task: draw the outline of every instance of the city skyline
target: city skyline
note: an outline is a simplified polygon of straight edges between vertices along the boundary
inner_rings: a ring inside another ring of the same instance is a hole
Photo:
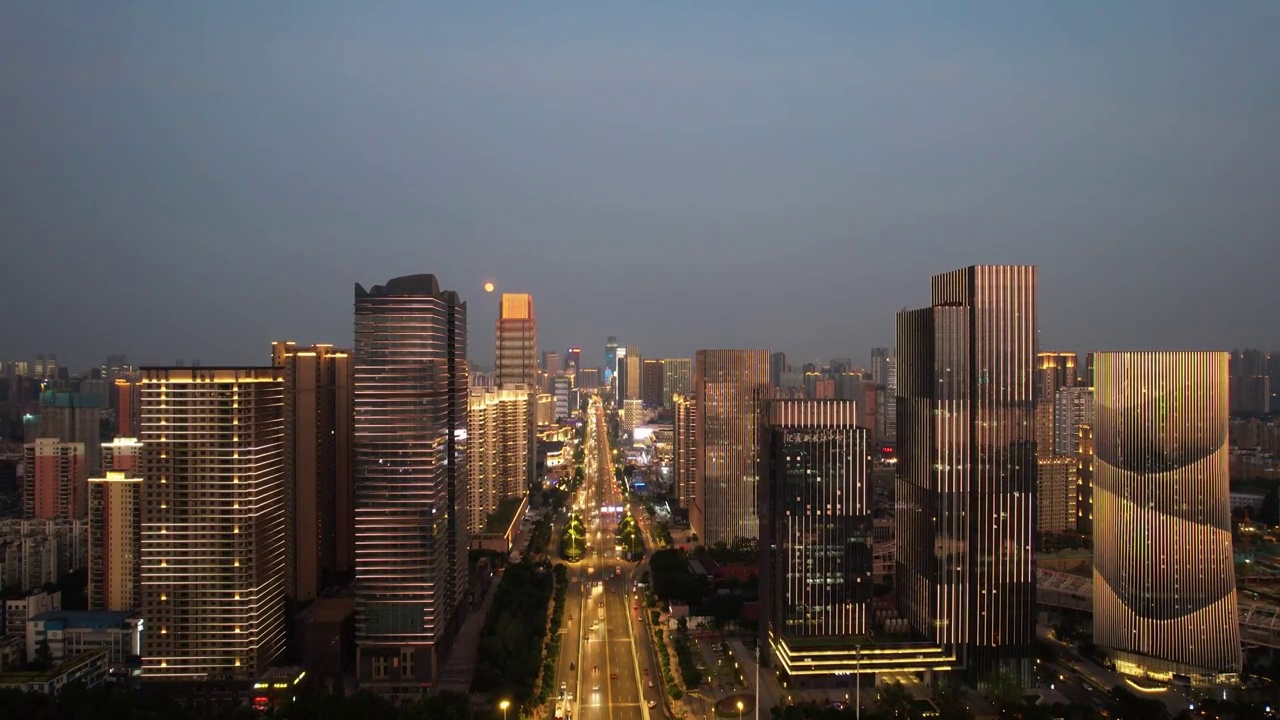
[[[0,90],[18,113],[0,136],[7,169],[0,181],[0,220],[16,268],[8,289],[14,298],[50,298],[0,319],[7,355],[53,352],[78,369],[120,350],[149,365],[198,356],[207,363],[262,364],[272,338],[351,344],[349,283],[421,268],[435,273],[470,302],[476,322],[496,316],[497,297],[482,293],[483,282],[538,297],[544,347],[583,346],[594,367],[607,335],[656,357],[689,357],[698,346],[782,348],[795,357],[854,356],[889,343],[911,279],[974,263],[1034,264],[1042,268],[1043,346],[1063,349],[1280,347],[1280,330],[1256,321],[1280,256],[1275,205],[1268,196],[1280,173],[1270,129],[1277,107],[1267,69],[1276,65],[1271,4],[1235,4],[1229,9],[1134,2],[1000,8],[760,8],[747,14],[726,3],[683,8],[513,8],[503,14],[426,3],[357,11],[325,4],[302,13],[283,7],[131,13],[115,7],[39,3],[0,10]],[[820,311],[798,322],[793,307],[839,308],[840,338]],[[472,357],[487,367],[493,349],[482,343]],[[644,274],[627,295],[620,274]]]

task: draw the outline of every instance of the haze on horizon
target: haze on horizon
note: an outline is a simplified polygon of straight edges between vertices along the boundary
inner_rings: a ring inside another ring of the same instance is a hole
[[[467,4],[463,3],[11,3],[0,10],[0,219],[7,273],[0,359],[27,359],[49,351],[77,370],[123,351],[135,362],[263,363],[273,339],[350,344],[353,286],[426,271],[469,301],[471,357],[490,364],[497,302],[481,285],[534,294],[542,350],[577,345],[598,365],[608,334],[650,356],[690,356],[698,347],[768,347],[803,361],[845,355],[864,362],[870,347],[893,344],[893,312],[927,303],[929,275],[973,263],[1039,264],[1041,344],[1046,349],[1280,347],[1274,288],[1280,263],[1280,142],[1280,4],[1258,2],[846,3]]]

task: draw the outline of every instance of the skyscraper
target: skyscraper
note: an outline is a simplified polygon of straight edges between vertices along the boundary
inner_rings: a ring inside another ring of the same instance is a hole
[[[673,405],[673,396],[678,395],[689,395],[691,387],[692,365],[692,360],[688,358],[668,358],[663,360],[663,406],[669,407]]]
[[[142,413],[143,474],[141,524],[141,606],[148,625],[143,676],[163,680],[250,680],[285,650],[286,515],[285,510],[283,383],[278,370],[268,367],[143,368],[140,389]]]
[[[137,473],[108,470],[102,478],[89,479],[89,545],[88,600],[92,610],[127,611],[136,609],[140,606],[141,504],[142,477]]]
[[[562,357],[559,352],[551,351],[544,351],[542,354],[542,371],[551,376],[555,376],[561,374],[564,370]]]
[[[356,509],[357,673],[362,685],[392,696],[417,696],[426,682],[433,682],[463,616],[467,566],[467,458],[468,366],[466,359],[466,306],[456,292],[442,290],[432,274],[399,277],[368,290],[355,285],[355,483]]]
[[[675,419],[673,431],[673,461],[672,466],[673,484],[676,489],[679,506],[687,512],[691,510],[695,502],[697,475],[696,419],[696,403],[693,397],[676,393],[674,397],[675,411]]]
[[[867,430],[858,427],[854,402],[839,400],[769,400],[766,407],[760,474],[761,594],[766,650],[777,665],[790,675],[848,673],[853,667],[859,637],[868,634],[872,586],[872,516],[867,501]]]
[[[643,358],[637,348],[632,347],[627,349],[625,360],[625,374],[620,369],[620,391],[625,400],[641,400],[643,373]],[[620,353],[618,360],[620,366],[624,360]]]
[[[87,492],[88,466],[84,444],[77,442],[64,442],[54,438],[38,438],[24,445],[24,464],[26,471],[23,480],[22,504],[24,517],[39,519],[82,519],[87,512]]]
[[[641,377],[640,398],[646,407],[655,408],[662,407],[664,403],[664,369],[662,360],[654,359],[644,359],[641,368]]]
[[[617,369],[616,361],[618,346],[617,338],[613,336],[609,336],[606,341],[604,358],[603,377],[602,381],[608,384],[613,378]]]
[[[324,344],[301,348],[290,342],[274,342],[272,347],[273,365],[281,370],[284,382],[286,507],[289,538],[289,571],[286,592],[292,600],[301,604],[316,599],[324,588],[349,575],[354,570],[354,515],[352,482],[353,428],[352,366],[350,352]]]
[[[83,444],[86,465],[89,473],[94,474],[100,472],[100,426],[101,410],[106,398],[79,392],[63,392],[47,391],[40,394],[39,437],[57,439],[63,442]]]
[[[128,437],[116,437],[111,442],[102,444],[102,464],[104,472],[113,471],[124,472],[131,475],[140,473],[142,465],[142,445],[136,438]]]
[[[1116,670],[1122,673],[1168,679],[1170,674],[1199,677],[1211,683],[1234,683],[1242,666],[1233,559],[1228,479],[1228,354],[1216,352],[1098,352],[1095,362],[1096,398],[1094,516],[1094,641],[1115,651]]]
[[[486,520],[504,499],[523,497],[527,492],[527,468],[531,451],[527,429],[531,420],[531,396],[526,385],[470,389],[467,436],[469,512],[468,527],[469,533],[480,533],[484,528]]]
[[[577,347],[569,347],[564,362],[564,370],[568,372],[575,372],[582,368],[581,357],[581,348]]]
[[[537,324],[534,313],[534,305],[531,295],[524,293],[502,293],[500,314],[496,327],[495,381],[497,385],[523,384],[533,392],[539,387],[537,353]]]
[[[770,356],[768,350],[697,350],[695,369],[695,421],[696,475],[694,503],[690,513],[691,525],[705,544],[731,543],[740,538],[759,539],[759,527],[757,499],[761,422],[763,402],[773,396],[769,380]]]
[[[1077,450],[1080,425],[1093,423],[1094,414],[1093,387],[1075,386],[1058,389],[1054,403],[1053,454],[1073,456]]]
[[[953,648],[972,676],[981,677],[1000,668],[1029,678],[1034,636],[1035,589],[1032,556],[1036,479],[1034,419],[1036,341],[1036,268],[1028,266],[974,266],[932,277],[932,306],[898,313],[897,319],[898,384],[897,449],[899,456],[896,523],[896,588],[900,609],[916,631],[940,645]]]
[[[1037,358],[1036,381],[1037,387],[1035,425],[1038,457],[1049,457],[1054,454],[1055,440],[1055,407],[1057,392],[1061,389],[1077,385],[1076,354],[1072,352],[1039,352]]]

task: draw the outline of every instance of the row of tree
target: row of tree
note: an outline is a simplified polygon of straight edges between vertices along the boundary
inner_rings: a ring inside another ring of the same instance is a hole
[[[472,686],[474,691],[487,693],[494,698],[508,698],[519,706],[529,706],[535,698],[535,683],[542,665],[542,655],[548,627],[547,609],[553,589],[553,577],[549,567],[535,564],[527,558],[522,562],[509,565],[504,573],[480,636],[478,659]]]

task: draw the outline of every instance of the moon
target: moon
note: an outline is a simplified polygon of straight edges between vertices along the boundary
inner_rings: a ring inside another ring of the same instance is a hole
[[[495,287],[494,283],[490,282],[484,282],[483,288],[486,293],[491,293],[494,291]]]

